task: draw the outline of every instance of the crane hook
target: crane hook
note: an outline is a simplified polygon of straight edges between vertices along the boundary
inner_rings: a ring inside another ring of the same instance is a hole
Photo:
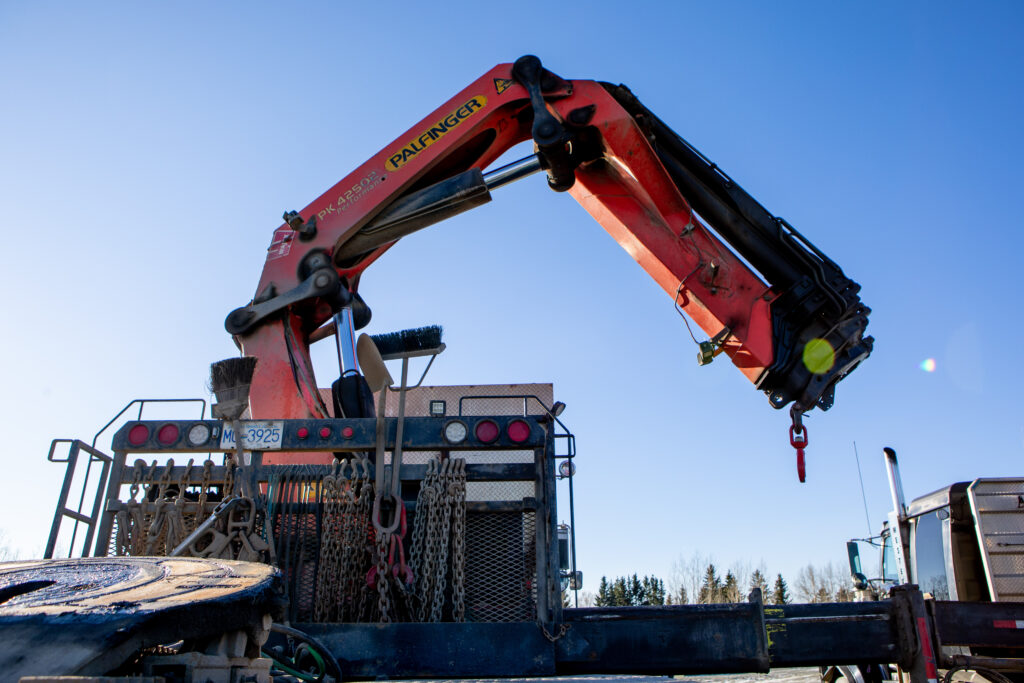
[[[808,443],[808,432],[806,427],[802,423],[802,412],[794,405],[791,410],[792,424],[789,430],[790,444],[796,449],[797,469],[798,478],[801,483],[804,483],[806,478],[805,461],[805,448]]]

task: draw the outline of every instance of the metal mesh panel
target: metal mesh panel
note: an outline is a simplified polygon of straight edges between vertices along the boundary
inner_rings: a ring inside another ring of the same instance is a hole
[[[468,482],[466,489],[467,501],[516,501],[535,496],[535,484],[531,481]],[[467,464],[506,464],[533,463],[535,458],[532,450],[516,450],[514,451],[474,451],[460,452],[458,457],[465,457]]]
[[[433,457],[440,457],[440,451],[407,451],[403,450],[402,457],[402,465],[425,465]],[[392,453],[389,451],[385,453],[385,464],[392,464]]]
[[[1024,539],[1024,507],[1019,511],[1015,510],[1011,512],[1001,511],[993,511],[983,512],[986,537],[986,544],[991,546],[997,542],[1001,543],[1008,542],[1019,545]],[[1014,536],[1008,539],[1007,536]]]
[[[1024,537],[1020,530],[1024,512],[1024,479],[995,479],[975,481],[968,490],[981,535],[987,575],[996,598],[1000,601],[1012,601],[1024,599],[1024,554],[1021,550]]]
[[[527,415],[532,403],[534,415],[540,412],[536,402],[521,398],[470,398],[462,401],[462,416],[515,415]]]
[[[508,622],[531,621],[535,619],[536,583],[535,514],[528,512],[471,512],[467,514],[466,585],[466,621],[487,622]]]
[[[504,481],[500,482],[466,482],[466,501],[519,501],[527,497],[533,497],[535,493],[535,484],[531,481]]]
[[[973,487],[978,507],[980,511],[1017,509],[1017,496],[1024,495],[1024,480],[985,480],[979,482]]]
[[[274,531],[277,542],[279,562],[289,594],[291,619],[296,621],[305,622],[313,621],[313,612],[320,541],[317,513],[294,515],[276,515],[274,522]],[[283,556],[289,558],[283,561]]]
[[[990,558],[993,575],[998,578],[1020,581],[1024,586],[1024,556],[1017,554],[993,554]]]
[[[410,416],[434,416],[449,417],[459,415],[461,402],[461,414],[467,416],[490,415],[540,415],[546,412],[545,408],[553,403],[553,389],[550,383],[532,384],[461,385],[445,386],[424,386],[407,391],[405,415]],[[389,391],[387,396],[386,413],[389,417],[397,416],[399,396],[397,391]],[[491,396],[504,396],[513,398],[486,398]],[[431,413],[431,402],[434,402],[435,412]]]
[[[508,451],[459,451],[458,457],[466,459],[467,464],[499,464],[522,463],[534,463],[534,454],[532,450],[510,450]]]
[[[301,472],[280,477],[275,483],[271,521],[276,548],[277,561],[281,569],[290,600],[289,615],[292,621],[312,621],[320,547],[322,512],[321,506],[322,478]]]

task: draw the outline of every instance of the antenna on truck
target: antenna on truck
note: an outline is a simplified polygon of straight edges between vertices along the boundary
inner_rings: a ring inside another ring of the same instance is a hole
[[[870,520],[865,490],[857,448],[855,440],[853,441],[853,445],[858,472],[858,476],[860,481],[860,485],[864,507],[865,515],[868,527],[868,537],[871,537],[873,530]]]

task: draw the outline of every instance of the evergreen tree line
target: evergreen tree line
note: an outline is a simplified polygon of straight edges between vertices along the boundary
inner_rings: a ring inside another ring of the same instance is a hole
[[[603,575],[596,593],[582,593],[580,606],[627,606],[728,603],[745,602],[755,588],[760,589],[765,604],[846,602],[854,600],[854,592],[845,571],[830,563],[821,567],[807,565],[799,571],[792,589],[780,572],[770,584],[763,568],[756,568],[749,572],[740,567],[729,568],[723,575],[714,562],[703,560],[702,566],[692,559],[686,563],[678,563],[673,569],[672,589],[666,590],[664,581],[653,575],[640,577],[636,574],[610,580]]]
[[[610,583],[603,575],[596,595],[593,599],[593,606],[599,607],[612,606],[646,606],[671,604],[671,596],[667,595],[663,581],[652,575],[639,578],[635,573],[628,577],[618,577]]]

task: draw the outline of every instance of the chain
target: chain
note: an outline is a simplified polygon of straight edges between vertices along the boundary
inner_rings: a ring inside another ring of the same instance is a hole
[[[325,476],[322,482],[324,512],[323,527],[314,612],[314,620],[318,622],[330,621],[338,601],[339,575],[341,560],[340,555],[344,521],[341,514],[341,500],[339,487],[340,479],[344,476],[345,460],[335,464],[334,472]]]
[[[166,500],[168,491],[171,484],[171,475],[174,464],[173,458],[168,460],[163,472],[158,482],[158,500]]]
[[[433,456],[426,465],[426,472],[418,493],[415,508],[417,516],[412,533],[409,564],[415,575],[419,577],[422,566],[423,546],[425,538],[425,524],[418,523],[419,514],[426,511],[429,486],[435,476],[438,461]]]
[[[237,465],[233,456],[229,455],[226,459],[225,465],[226,467],[225,481],[222,493],[222,499],[225,500],[232,496],[234,492],[235,482],[235,472]]]
[[[114,545],[114,553],[119,556],[139,555],[143,553],[142,537],[143,519],[141,504],[137,499],[143,479],[145,462],[138,458],[133,464],[130,491],[130,497],[122,509],[117,512],[115,516],[117,528]]]
[[[415,523],[412,536],[411,565],[417,581],[416,594],[419,603],[416,616],[420,622],[440,622],[443,617],[448,574],[451,574],[452,602],[452,619],[457,622],[465,622],[465,537],[466,533],[465,488],[466,473],[464,459],[447,459],[440,461],[433,457],[429,462],[417,499]]]
[[[544,637],[550,642],[554,643],[565,635],[571,626],[565,623],[562,623],[557,630],[556,634],[552,635],[546,628],[543,623],[538,623]]]
[[[450,532],[452,512],[454,502],[452,484],[454,480],[452,472],[452,462],[449,458],[445,463],[438,483],[441,489],[441,507],[437,530],[437,545],[436,572],[433,583],[433,596],[430,608],[430,622],[441,622],[447,576]]]
[[[422,622],[425,616],[425,597],[430,580],[429,572],[425,570],[425,550],[427,522],[434,495],[433,483],[436,478],[439,460],[433,456],[427,463],[425,475],[421,483],[416,502],[413,532],[411,537],[410,560],[410,565],[417,583],[413,588],[418,600],[417,618]]]
[[[130,490],[131,502],[137,502],[136,498],[139,492],[140,486],[143,479],[143,469],[145,465],[144,460],[138,459],[134,462],[132,474],[132,480]]]
[[[364,456],[352,461],[352,477],[345,495],[344,515],[346,520],[341,578],[343,593],[343,600],[339,616],[339,621],[357,621],[361,612],[360,598],[366,595],[365,572],[372,559],[371,528],[370,517],[374,495],[373,485],[370,479],[370,461]]]
[[[183,470],[177,482],[177,493],[174,499],[172,507],[167,511],[166,532],[164,543],[165,554],[169,554],[188,534],[188,525],[186,511],[186,500],[185,493],[194,463],[194,459],[189,459],[187,466]],[[167,468],[170,469],[170,463]]]
[[[197,512],[195,518],[195,522],[190,531],[194,531],[196,527],[206,519],[208,515],[206,508],[212,473],[213,461],[208,459],[203,463],[203,468],[198,501]]]
[[[359,621],[372,617],[365,614],[365,598],[367,587],[367,567],[373,565],[375,576],[388,578],[387,565],[387,547],[384,552],[384,570],[381,574],[379,549],[377,562],[374,566],[374,547],[370,519],[375,489],[370,480],[370,463],[365,457],[341,460],[323,481],[324,517],[314,610],[314,620],[320,622],[330,621],[347,622]],[[378,597],[377,612],[389,617],[393,613],[390,586],[380,587],[378,581],[374,579]]]
[[[420,569],[421,581],[418,592],[419,604],[417,615],[419,621],[424,623],[432,612],[430,608],[434,595],[433,585],[436,583],[437,561],[439,554],[439,545],[437,533],[440,510],[439,499],[441,473],[447,466],[447,460],[433,469],[432,476],[425,479],[421,485],[424,495],[424,510],[417,509],[416,523],[425,527],[423,534],[422,565]]]
[[[378,531],[376,549],[377,553],[376,570],[376,586],[378,593],[378,622],[383,623],[391,623],[391,606],[390,583],[388,579],[389,568],[387,561],[387,555],[390,547],[391,533],[386,531],[382,532]]]
[[[208,459],[203,464],[197,503],[190,503],[186,490],[191,486],[195,460],[190,458],[174,484],[171,479],[174,466],[173,458],[163,466],[160,478],[155,477],[158,465],[155,460],[149,465],[140,459],[133,464],[128,499],[116,514],[116,532],[112,550],[118,556],[130,556],[168,554],[210,515],[207,509],[214,463]],[[212,531],[213,555],[226,558],[260,560],[268,547],[261,537],[254,533],[265,522],[257,509],[242,521],[221,520]],[[224,489],[227,499],[234,488],[234,464],[229,461]],[[210,548],[203,548],[202,555],[210,555]],[[252,501],[247,499],[250,511],[255,509]],[[184,554],[192,554],[196,550],[192,546]],[[229,531],[227,536],[217,529]]]
[[[139,554],[144,555],[149,532],[149,528],[153,519],[153,515],[152,511],[147,511],[145,503],[156,496],[153,490],[154,484],[154,480],[157,463],[155,459],[144,475],[142,483],[141,520],[142,522],[138,529],[139,536],[138,545],[140,550]]]
[[[165,546],[168,528],[168,521],[165,509],[168,507],[167,492],[170,485],[171,469],[174,463],[173,459],[169,459],[157,484],[156,499],[154,503],[154,513],[147,531],[145,555],[158,555],[157,549]],[[150,475],[151,479],[156,467],[155,460]],[[147,490],[147,499],[151,497]]]
[[[465,622],[465,549],[466,539],[465,535],[466,509],[466,480],[465,459],[457,459],[455,463],[456,467],[452,483],[453,493],[452,565],[453,618],[455,622]]]
[[[185,490],[190,483],[191,473],[194,467],[194,459],[190,458],[187,465],[184,469],[182,475],[178,481],[178,494],[176,500],[183,500],[184,498]]]
[[[115,538],[115,554],[119,556],[132,556],[144,554],[143,534],[141,532],[143,525],[143,516],[140,504],[136,501],[129,501],[124,508],[116,513],[117,531]]]

